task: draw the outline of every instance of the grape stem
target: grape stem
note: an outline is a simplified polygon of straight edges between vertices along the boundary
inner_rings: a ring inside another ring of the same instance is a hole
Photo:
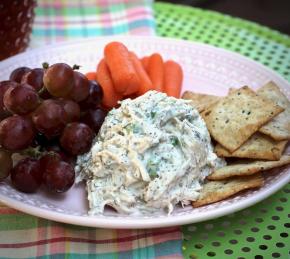
[[[74,70],[79,70],[81,66],[80,65],[74,64],[72,68]]]
[[[47,62],[43,62],[42,65],[43,69],[48,69],[49,67],[49,63]]]
[[[47,89],[44,87],[43,87],[39,90],[38,94],[40,95],[44,93],[43,92]]]
[[[30,147],[19,152],[19,154],[24,155],[22,156],[27,156],[32,157],[38,159],[46,153],[47,152],[40,151],[41,147],[39,146],[38,146],[34,148],[32,147]]]

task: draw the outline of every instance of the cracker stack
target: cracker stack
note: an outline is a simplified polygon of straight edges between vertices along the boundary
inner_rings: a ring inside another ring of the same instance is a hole
[[[261,187],[263,183],[262,171],[267,173],[269,169],[282,166],[290,163],[290,156],[283,153],[290,137],[290,102],[275,83],[269,82],[255,92],[247,86],[237,89],[230,88],[228,95],[224,97],[188,92],[184,93],[183,98],[192,100],[191,104],[200,112],[205,121],[212,138],[216,141],[215,151],[218,156],[233,160],[235,162],[229,162],[227,166],[216,170],[209,176],[198,200],[191,204],[196,207],[221,200],[246,189]]]

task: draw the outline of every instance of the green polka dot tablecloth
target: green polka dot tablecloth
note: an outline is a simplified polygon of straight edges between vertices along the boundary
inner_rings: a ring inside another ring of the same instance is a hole
[[[183,226],[184,240],[182,249],[185,258],[235,258],[244,259],[253,258],[257,259],[280,258],[290,258],[290,240],[289,236],[290,218],[290,184],[288,183],[284,188],[264,201],[256,205],[235,213],[213,220],[195,224]],[[290,38],[278,32],[250,22],[213,12],[171,4],[157,3],[154,6],[157,25],[157,32],[158,36],[177,38],[205,43],[237,52],[261,63],[281,74],[286,80],[290,81]]]

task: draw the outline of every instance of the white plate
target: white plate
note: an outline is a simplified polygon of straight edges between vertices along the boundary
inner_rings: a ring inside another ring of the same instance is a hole
[[[0,63],[0,80],[7,79],[11,71],[19,66],[38,67],[45,61],[51,64],[55,62],[66,62],[72,65],[79,64],[82,72],[94,71],[97,63],[103,55],[103,48],[106,43],[115,40],[124,42],[129,49],[136,51],[141,57],[154,52],[162,53],[164,58],[176,60],[183,66],[185,77],[183,90],[189,89],[194,91],[220,95],[226,94],[229,87],[238,87],[246,85],[256,88],[271,80],[275,81],[290,99],[290,85],[276,73],[253,61],[237,54],[207,45],[177,40],[154,37],[104,37],[53,45],[21,54]],[[230,199],[199,208],[193,209],[190,205],[184,208],[178,207],[169,217],[163,213],[156,216],[137,217],[120,215],[111,211],[107,211],[101,216],[87,216],[87,200],[84,185],[74,187],[64,195],[50,195],[41,190],[35,194],[24,194],[17,191],[8,182],[0,183],[0,201],[11,207],[33,215],[61,222],[79,225],[108,228],[153,228],[184,224],[203,221],[231,213],[252,205],[264,199],[278,190],[290,180],[289,168],[284,167],[273,173],[265,174],[266,178],[265,186],[257,190],[245,192]]]

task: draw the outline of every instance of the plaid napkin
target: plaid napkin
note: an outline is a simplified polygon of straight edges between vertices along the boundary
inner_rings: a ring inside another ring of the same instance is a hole
[[[131,35],[155,35],[155,24],[152,12],[152,0],[71,0],[38,0],[35,20],[33,28],[33,36],[31,42],[31,47],[37,47],[47,43],[57,42],[66,40],[77,39],[81,39],[85,37],[112,35],[118,34]]]
[[[100,258],[104,259],[113,258],[122,258],[126,259],[133,258],[182,258],[182,234],[179,227],[157,229],[151,230],[119,230],[99,229],[68,225],[51,221],[28,215],[0,204],[0,258]],[[94,36],[118,34],[136,35],[154,35],[154,22],[150,0],[121,1],[117,0],[39,0],[36,15],[30,47],[38,47],[48,43]]]
[[[178,227],[167,228],[152,230],[117,230],[99,229],[76,226],[59,223],[31,216],[10,208],[0,205],[0,258],[49,258],[53,256],[53,258],[96,258],[105,259],[114,258],[118,259],[143,258],[182,258],[181,253],[181,233]]]

